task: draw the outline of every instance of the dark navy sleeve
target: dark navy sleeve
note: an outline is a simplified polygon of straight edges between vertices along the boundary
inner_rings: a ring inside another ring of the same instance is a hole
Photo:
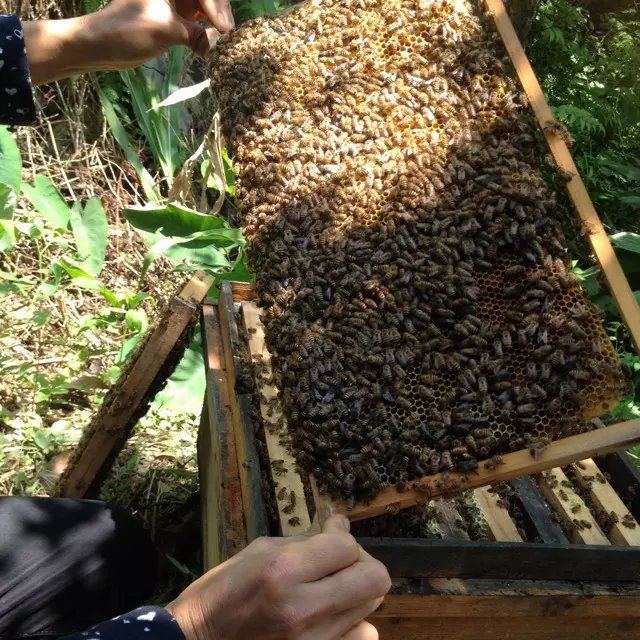
[[[165,609],[154,606],[145,606],[96,625],[84,631],[63,637],[59,640],[186,640],[176,621]]]
[[[31,124],[35,121],[36,113],[21,22],[16,16],[0,14],[0,124],[17,125],[26,125]]]

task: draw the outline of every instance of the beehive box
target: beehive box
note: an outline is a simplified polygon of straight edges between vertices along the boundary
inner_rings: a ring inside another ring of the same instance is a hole
[[[608,411],[625,393],[625,379],[595,309],[588,304],[571,273],[555,197],[540,175],[544,153],[536,140],[536,125],[509,71],[506,53],[477,6],[444,1],[328,0],[306,3],[286,16],[255,21],[220,41],[211,61],[212,80],[219,97],[223,125],[236,164],[238,209],[247,237],[273,368],[298,464],[316,476],[320,490],[350,505],[371,499],[390,486],[402,491],[419,477],[440,472],[475,473],[479,462],[581,431],[589,419]],[[580,178],[559,163],[557,176],[571,187]],[[544,134],[562,140],[562,131],[550,118]]]
[[[587,640],[617,637],[631,640],[640,637],[640,526],[640,473],[626,457],[615,454],[552,470],[536,478],[522,478],[494,493],[484,487],[465,494],[465,501],[475,503],[473,534],[467,516],[450,500],[425,501],[422,510],[436,516],[428,519],[408,511],[353,525],[359,541],[367,550],[386,564],[395,582],[382,608],[371,617],[383,640],[507,639],[548,640],[576,635]],[[281,448],[278,433],[272,427],[282,414],[277,400],[262,374],[270,364],[256,305],[236,297],[227,283],[223,286],[218,303],[205,304],[203,315],[207,392],[199,439],[199,456],[203,510],[203,543],[205,570],[226,559],[260,535],[298,535],[310,527],[316,506],[289,452]],[[433,538],[406,538],[407,529],[400,519],[422,517]]]

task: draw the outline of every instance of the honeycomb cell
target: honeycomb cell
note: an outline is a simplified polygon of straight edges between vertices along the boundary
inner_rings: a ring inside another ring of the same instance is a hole
[[[354,0],[326,0],[297,7],[284,17],[258,19],[221,38],[211,57],[211,73],[237,174],[237,208],[244,227],[276,383],[280,389],[292,447],[302,468],[315,474],[323,490],[351,500],[370,498],[385,485],[440,471],[581,430],[588,420],[613,408],[624,391],[625,380],[596,310],[588,303],[571,273],[560,223],[555,219],[556,199],[540,175],[545,152],[537,146],[535,123],[517,98],[517,86],[498,61],[502,54],[475,14],[451,4],[398,1],[368,0],[365,13]]]

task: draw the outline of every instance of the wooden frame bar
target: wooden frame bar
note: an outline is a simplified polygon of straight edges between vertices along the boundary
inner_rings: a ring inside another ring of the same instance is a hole
[[[260,464],[255,444],[255,429],[251,416],[251,399],[246,385],[250,373],[240,357],[240,340],[236,320],[231,283],[222,282],[218,305],[226,375],[230,398],[230,404],[243,501],[248,542],[269,534],[269,524],[262,494],[262,482]]]
[[[264,427],[264,436],[270,461],[278,460],[282,462],[281,472],[276,473],[270,468],[273,483],[281,533],[285,536],[295,535],[308,530],[311,523],[305,499],[304,487],[300,476],[296,469],[296,463],[292,455],[281,442],[279,430],[287,429],[279,401],[276,387],[260,379],[255,379],[260,395],[260,409]],[[264,329],[260,320],[257,306],[252,302],[242,302],[243,321],[247,332],[250,357],[256,358],[255,365],[262,367],[264,378],[271,378],[271,355],[265,344]],[[281,420],[282,424],[275,426]]]
[[[615,544],[640,546],[640,527],[620,498],[601,472],[593,459],[587,459],[573,465],[573,470],[578,484],[589,496],[591,500],[597,508],[611,516],[615,513],[615,519],[608,534],[609,539]]]
[[[205,304],[202,310],[202,331],[205,363],[206,392],[198,438],[198,450],[203,538],[203,567],[205,571],[223,562],[246,546],[247,542],[242,496],[228,386],[222,357],[222,339],[217,307]]]
[[[418,479],[401,492],[392,487],[383,490],[367,504],[358,504],[352,509],[342,502],[333,502],[333,511],[347,515],[351,521],[355,521],[386,513],[390,510],[414,506],[425,500],[527,475],[566,465],[578,460],[605,454],[620,449],[625,449],[640,442],[640,418],[568,437],[551,443],[535,459],[528,450],[517,451],[503,456],[503,464],[490,471],[481,464],[477,471],[467,474],[458,473],[438,474]]]
[[[540,481],[541,490],[545,497],[562,519],[569,531],[572,542],[596,545],[607,545],[611,543],[582,499],[573,489],[572,485],[562,470],[557,467],[542,474]]]
[[[107,395],[100,409],[87,428],[55,490],[55,495],[73,498],[81,498],[96,492],[102,479],[129,436],[138,419],[145,413],[150,401],[169,376],[172,370],[167,370],[167,363],[171,362],[174,368],[179,360],[173,353],[179,349],[178,345],[197,313],[200,305],[213,283],[213,277],[198,271],[177,294],[171,297],[167,306],[159,316],[123,371],[117,384]]]
[[[525,518],[527,516],[536,532],[540,537],[543,543],[560,544],[569,544],[568,540],[558,523],[552,519],[551,512],[548,506],[531,478],[527,477],[513,479],[511,482],[524,509]]]
[[[639,582],[640,570],[640,548],[619,546],[546,544],[523,542],[473,542],[408,538],[373,538],[359,537],[358,541],[366,551],[385,564],[393,577],[428,577],[521,580],[553,580],[613,582]]]
[[[512,62],[514,68],[544,135],[552,155],[558,167],[572,176],[566,185],[568,195],[587,232],[587,237],[594,255],[600,266],[612,296],[628,329],[636,350],[640,353],[640,309],[583,182],[567,145],[560,132],[551,126],[555,121],[553,114],[545,99],[540,85],[512,24],[502,0],[484,0],[485,5],[494,22]]]

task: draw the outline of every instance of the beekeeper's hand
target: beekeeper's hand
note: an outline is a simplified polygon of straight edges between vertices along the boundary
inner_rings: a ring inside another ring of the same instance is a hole
[[[391,584],[387,571],[382,564],[363,551],[348,531],[348,521],[342,516],[334,516],[328,520],[321,534],[307,538],[262,538],[255,541],[231,559],[210,571],[191,585],[167,608],[176,619],[187,640],[378,640],[376,628],[363,620],[378,607]]]
[[[135,67],[177,45],[186,45],[202,56],[211,48],[209,34],[200,20],[208,20],[219,32],[229,32],[235,23],[227,0],[113,0],[104,9],[84,16],[62,20],[39,20],[22,23],[28,61],[33,85],[92,71],[126,69]]]

